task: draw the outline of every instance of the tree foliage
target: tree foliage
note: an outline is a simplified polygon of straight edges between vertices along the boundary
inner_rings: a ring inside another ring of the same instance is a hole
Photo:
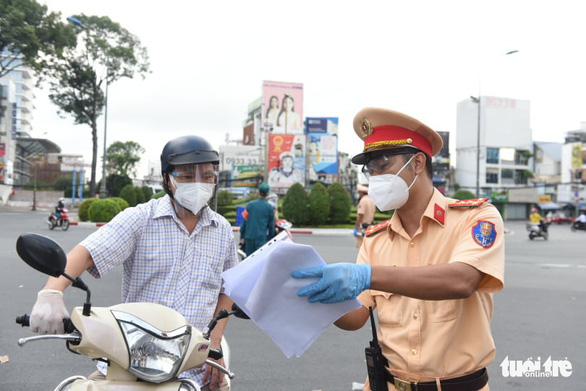
[[[77,44],[75,48],[66,48],[63,53],[63,60],[58,62],[51,70],[48,78],[50,86],[50,99],[63,112],[72,116],[76,124],[85,124],[90,126],[92,138],[92,157],[90,183],[90,195],[94,196],[96,188],[96,172],[98,149],[97,131],[98,127],[97,120],[105,107],[107,94],[101,89],[112,83],[122,78],[132,78],[136,74],[145,75],[149,70],[148,56],[146,50],[140,43],[139,39],[121,26],[107,17],[88,16],[81,14],[68,19],[80,23],[75,30],[77,35]]]
[[[308,197],[304,187],[299,183],[295,183],[288,189],[283,202],[283,214],[286,219],[297,225],[303,225],[307,223],[309,215],[307,206],[308,204]]]
[[[133,207],[137,205],[137,194],[133,185],[131,184],[127,184],[121,191],[119,196],[128,202],[129,205]]]
[[[330,212],[330,217],[333,224],[346,223],[348,222],[352,206],[350,195],[343,185],[338,182],[334,182],[328,189],[328,191],[330,198],[330,203],[331,207]]]
[[[325,186],[320,183],[316,183],[311,190],[308,197],[309,205],[309,211],[311,223],[315,225],[323,225],[328,221],[330,212],[330,202],[329,195]]]
[[[59,13],[48,12],[47,7],[34,0],[0,0],[0,52],[4,56],[0,64],[0,78],[22,65],[26,66],[38,72],[48,68],[58,58],[62,55],[64,48],[75,45],[75,34],[72,28],[60,21],[61,17]]]
[[[475,194],[467,190],[458,190],[453,194],[452,198],[460,200],[471,199],[475,198]]]
[[[144,155],[145,150],[141,145],[133,141],[127,141],[125,142],[117,141],[108,146],[107,151],[106,151],[107,165],[111,171],[120,176],[136,176],[136,164],[140,161],[142,153]]]

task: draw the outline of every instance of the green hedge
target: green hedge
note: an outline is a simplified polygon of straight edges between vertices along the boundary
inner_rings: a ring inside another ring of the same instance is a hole
[[[322,183],[318,183],[313,186],[310,192],[308,197],[309,205],[310,220],[311,224],[316,225],[322,225],[328,222],[329,217],[330,213],[330,200],[328,192],[326,187]]]
[[[90,207],[94,202],[98,200],[97,198],[88,198],[81,202],[78,209],[78,216],[80,221],[88,221],[89,219],[88,211]]]
[[[120,211],[122,211],[129,207],[129,205],[127,201],[122,198],[118,197],[111,197],[107,199],[114,201],[118,206]]]
[[[120,212],[120,210],[117,202],[110,199],[96,199],[89,208],[88,213],[90,221],[95,222],[108,222],[115,216]]]
[[[354,224],[355,220],[350,222],[349,221],[350,213],[352,209],[352,204],[350,195],[343,185],[335,181],[328,189],[328,193],[330,198],[330,219],[333,224],[338,224],[349,223]]]

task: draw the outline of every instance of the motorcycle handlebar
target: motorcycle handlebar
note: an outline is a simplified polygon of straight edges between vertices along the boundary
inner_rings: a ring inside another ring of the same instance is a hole
[[[21,325],[23,327],[30,327],[30,317],[28,314],[24,314],[24,315],[16,317],[16,323]],[[76,330],[70,318],[67,318],[63,319],[65,333],[69,334]]]

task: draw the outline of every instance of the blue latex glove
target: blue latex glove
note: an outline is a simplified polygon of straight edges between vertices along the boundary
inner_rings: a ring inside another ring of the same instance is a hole
[[[354,299],[363,291],[370,288],[371,272],[371,266],[367,264],[339,263],[336,264],[326,265],[294,271],[291,277],[298,278],[322,277],[319,280],[302,288],[298,292],[298,296],[309,296],[309,302],[334,303]]]
[[[357,228],[354,228],[354,229],[353,233],[355,237],[358,237],[363,236],[361,231],[360,233]]]

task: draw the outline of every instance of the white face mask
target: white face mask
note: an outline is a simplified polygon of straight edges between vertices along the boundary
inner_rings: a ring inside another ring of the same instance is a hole
[[[369,188],[368,192],[369,196],[374,202],[379,210],[386,211],[399,208],[405,204],[409,197],[409,189],[413,186],[419,176],[417,174],[409,187],[407,184],[399,175],[408,165],[410,163],[414,156],[396,173],[398,174],[387,174],[372,176],[369,179]]]
[[[176,189],[173,197],[176,202],[186,209],[190,211],[195,215],[204,207],[213,195],[215,187],[215,183],[205,183],[201,182],[189,183],[178,183],[171,175],[170,178]]]

